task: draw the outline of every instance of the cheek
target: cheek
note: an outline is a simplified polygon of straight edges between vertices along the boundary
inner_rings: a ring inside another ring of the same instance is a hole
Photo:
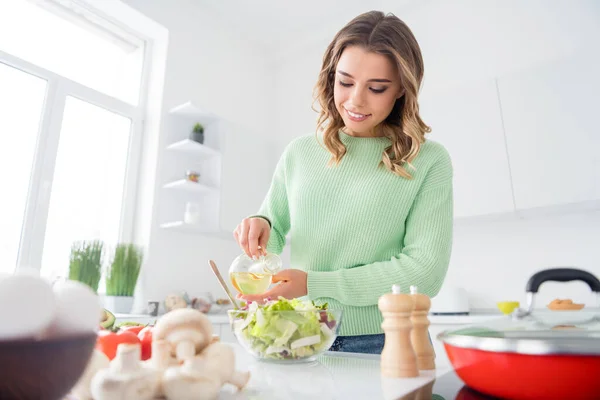
[[[337,108],[345,99],[344,96],[344,91],[340,89],[339,85],[335,85],[334,88],[334,102]]]
[[[381,95],[377,100],[377,108],[379,112],[384,116],[382,117],[387,117],[393,108],[394,104],[395,104],[396,98],[394,95]]]

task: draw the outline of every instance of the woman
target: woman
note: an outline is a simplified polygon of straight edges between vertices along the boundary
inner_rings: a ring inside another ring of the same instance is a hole
[[[259,257],[265,250],[281,254],[287,233],[291,234],[291,268],[274,275],[273,282],[280,282],[265,294],[240,296],[249,301],[260,301],[267,297],[306,297],[318,303],[328,302],[330,309],[343,309],[343,318],[338,337],[331,350],[380,354],[383,347],[382,318],[377,305],[379,297],[390,292],[393,284],[399,284],[403,292],[408,292],[411,285],[416,285],[419,292],[432,297],[438,293],[445,277],[451,252],[453,211],[452,168],[448,153],[440,144],[426,140],[424,135],[431,130],[420,118],[417,98],[423,75],[423,62],[419,46],[409,28],[396,16],[373,11],[356,17],[337,33],[325,53],[315,92],[321,108],[316,135],[308,135],[296,139],[287,146],[277,165],[270,188],[258,213],[243,220],[235,230],[234,236],[243,250],[251,257]]]

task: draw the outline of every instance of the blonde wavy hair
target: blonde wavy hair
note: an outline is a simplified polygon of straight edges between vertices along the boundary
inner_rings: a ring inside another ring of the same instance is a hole
[[[319,102],[320,110],[317,122],[317,133],[322,130],[324,144],[332,156],[330,164],[339,164],[347,149],[339,138],[338,131],[344,127],[344,123],[335,106],[334,97],[335,71],[343,50],[350,46],[359,46],[368,51],[386,56],[397,68],[404,93],[395,103],[389,116],[375,128],[375,135],[389,138],[392,144],[382,153],[382,163],[389,171],[411,180],[411,174],[405,169],[406,164],[414,170],[411,163],[418,154],[421,145],[425,140],[425,133],[432,131],[419,117],[418,95],[424,72],[423,60],[419,45],[408,26],[396,16],[378,11],[371,11],[355,17],[340,30],[326,49],[314,93],[314,100]]]

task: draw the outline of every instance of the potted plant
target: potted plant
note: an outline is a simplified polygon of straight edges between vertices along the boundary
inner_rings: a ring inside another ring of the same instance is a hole
[[[114,313],[129,313],[133,305],[133,295],[139,275],[143,258],[143,252],[141,248],[133,244],[125,243],[119,243],[116,247],[111,261],[107,268],[106,279],[106,294],[104,303],[106,308]]]
[[[68,279],[81,282],[88,285],[96,294],[101,276],[104,243],[98,240],[92,241],[77,241],[72,244],[70,256]]]
[[[197,142],[201,144],[203,144],[204,140],[204,128],[202,124],[198,123],[196,123],[193,128],[192,132],[190,136],[190,139]]]

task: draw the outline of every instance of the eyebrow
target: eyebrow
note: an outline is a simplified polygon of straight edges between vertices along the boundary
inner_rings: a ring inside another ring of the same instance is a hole
[[[391,83],[391,81],[387,79],[370,79],[366,82],[372,82],[387,83]],[[340,74],[350,78],[354,79],[354,77],[348,73],[340,70],[336,71]]]

